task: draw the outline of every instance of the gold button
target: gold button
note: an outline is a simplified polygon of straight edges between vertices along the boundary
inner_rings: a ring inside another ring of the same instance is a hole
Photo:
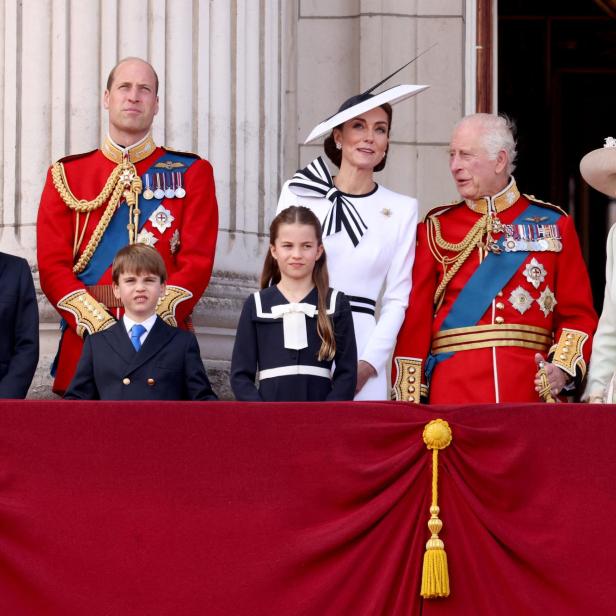
[[[416,372],[416,368],[414,367],[410,367],[409,369],[409,373],[412,374],[414,374]]]
[[[497,302],[496,304],[496,308],[500,310],[504,309],[504,303],[500,302]]]
[[[414,393],[415,391],[415,387],[413,386],[409,386],[408,391],[410,393]]]
[[[124,385],[129,385],[131,382],[129,378],[127,377],[122,380],[122,381]]]
[[[504,322],[504,318],[502,316],[498,316],[495,318],[495,322],[499,324],[505,323]]]
[[[571,340],[573,338],[573,334],[571,333],[569,333],[566,335],[567,339]]]
[[[559,358],[562,360],[566,360],[567,356],[564,354],[560,354]]]
[[[502,297],[503,296],[503,292],[501,291],[500,290],[497,294],[498,297]]]
[[[408,382],[410,383],[414,383],[415,381],[415,377],[412,376],[408,378]]]
[[[151,386],[155,385],[155,380],[153,378],[149,378],[147,379],[147,383],[150,387]]]

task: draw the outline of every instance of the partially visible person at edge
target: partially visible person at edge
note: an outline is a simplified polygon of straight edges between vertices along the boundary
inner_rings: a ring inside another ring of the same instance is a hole
[[[211,164],[194,154],[176,152],[156,145],[151,134],[152,123],[159,107],[157,75],[152,66],[139,58],[126,58],[118,63],[110,73],[103,97],[104,108],[108,110],[109,132],[98,150],[64,158],[52,165],[42,194],[37,225],[39,270],[42,289],[61,317],[62,338],[55,364],[54,392],[63,394],[73,375],[81,352],[83,336],[111,327],[122,314],[121,302],[112,293],[111,263],[118,250],[129,243],[140,242],[154,246],[164,259],[169,276],[165,294],[156,311],[166,323],[191,330],[191,312],[208,284],[213,264],[218,224],[218,212]]]
[[[355,400],[383,400],[389,398],[387,367],[407,305],[411,282],[409,274],[413,264],[418,207],[416,199],[391,191],[375,182],[374,173],[384,169],[387,160],[392,119],[392,109],[388,93],[396,94],[398,88],[410,86],[398,86],[377,95],[361,94],[346,100],[333,117],[321,125],[331,128],[324,144],[325,154],[339,170],[333,178],[321,156],[284,184],[279,200],[277,212],[295,204],[310,208],[323,224],[323,241],[328,260],[331,285],[346,294],[351,304],[359,359]],[[315,129],[313,138],[326,134]],[[382,289],[380,305],[376,304]]]
[[[168,325],[156,313],[157,302],[165,295],[167,274],[165,264],[161,256],[154,248],[137,242],[120,249],[112,264],[112,287],[114,295],[123,302],[124,316],[110,327],[87,337],[75,374],[65,394],[65,399],[103,400],[216,400],[204,367],[195,333]]]
[[[419,227],[410,304],[396,345],[392,378],[396,399],[437,403],[538,402],[572,394],[585,376],[597,319],[593,306],[589,280],[572,218],[558,207],[519,192],[512,174],[516,157],[516,146],[509,120],[492,114],[476,114],[463,118],[454,129],[449,152],[450,171],[462,201],[433,208]]]
[[[20,257],[0,252],[0,285],[3,290],[3,295],[0,304],[0,327],[2,331],[0,338],[0,398],[10,398],[21,399],[25,398],[35,373],[39,356],[39,318],[37,301],[31,272],[27,261]]]
[[[323,401],[352,400],[355,392],[357,373],[357,355],[350,304],[344,294],[329,287],[326,255],[323,248],[321,227],[317,218],[308,208],[291,206],[276,216],[270,226],[270,242],[261,277],[261,289],[246,300],[239,321],[231,362],[231,387],[238,401]]]
[[[607,403],[614,404],[616,400],[616,235],[616,224],[609,229],[606,247],[605,285],[603,306],[597,330],[593,341],[591,358],[586,386],[582,400],[592,403]],[[593,151],[584,156],[580,163],[581,174],[587,183],[613,200],[616,193],[616,139],[607,137],[604,147]]]

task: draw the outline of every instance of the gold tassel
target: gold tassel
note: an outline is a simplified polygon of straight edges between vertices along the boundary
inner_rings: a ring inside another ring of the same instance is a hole
[[[440,511],[438,504],[438,450],[446,448],[452,441],[452,432],[448,423],[441,419],[435,419],[426,425],[423,432],[423,439],[428,449],[432,449],[432,501],[430,509],[431,518],[428,522],[428,527],[431,533],[431,537],[426,544],[426,551],[424,555],[421,590],[421,596],[425,598],[436,598],[449,596],[450,592],[449,578],[446,554],[443,541],[438,536],[443,524],[438,516]]]
[[[539,395],[545,402],[550,403],[555,403],[556,400],[552,394],[547,373],[544,362],[540,362],[539,367],[538,373],[541,385],[540,388]]]

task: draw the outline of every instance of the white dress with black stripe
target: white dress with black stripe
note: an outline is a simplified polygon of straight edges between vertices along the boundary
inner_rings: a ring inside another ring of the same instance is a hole
[[[408,303],[411,286],[411,272],[414,260],[418,205],[417,200],[376,185],[372,192],[360,196],[341,193],[353,204],[368,228],[356,247],[344,230],[324,238],[324,242],[331,285],[345,293],[351,304],[357,344],[358,358],[371,364],[377,371],[377,376],[370,379],[354,400],[389,400],[388,364]],[[281,191],[277,212],[293,205],[305,206],[312,210],[322,223],[333,204],[325,197],[312,197],[295,195],[287,181]],[[374,312],[381,291],[378,323],[375,319]]]

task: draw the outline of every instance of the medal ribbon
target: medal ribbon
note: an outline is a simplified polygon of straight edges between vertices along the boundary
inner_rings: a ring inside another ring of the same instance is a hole
[[[110,266],[118,250],[127,244],[127,226],[129,222],[129,209],[123,200],[113,216],[101,240],[88,264],[82,272],[77,276],[80,281],[87,285],[97,284],[103,275]],[[157,164],[169,161],[182,163],[183,167],[175,169],[183,174],[198,158],[184,156],[171,152],[165,152],[161,157],[157,159],[147,171],[146,174],[152,172]],[[139,228],[136,232],[135,236],[165,197],[158,199],[154,198],[150,200],[139,199],[139,207],[141,212]]]
[[[441,326],[440,331],[476,325],[491,304],[497,293],[508,283],[528,257],[528,252],[508,252],[504,251],[499,254],[489,253],[464,286],[452,306]],[[532,202],[512,224],[519,225],[525,217],[545,215],[546,209]],[[430,355],[426,364],[426,373],[427,377],[438,363],[450,357],[455,353],[444,353],[435,355]],[[555,224],[562,215],[556,211],[549,209],[547,218],[550,224]],[[503,242],[502,238],[499,243]]]

